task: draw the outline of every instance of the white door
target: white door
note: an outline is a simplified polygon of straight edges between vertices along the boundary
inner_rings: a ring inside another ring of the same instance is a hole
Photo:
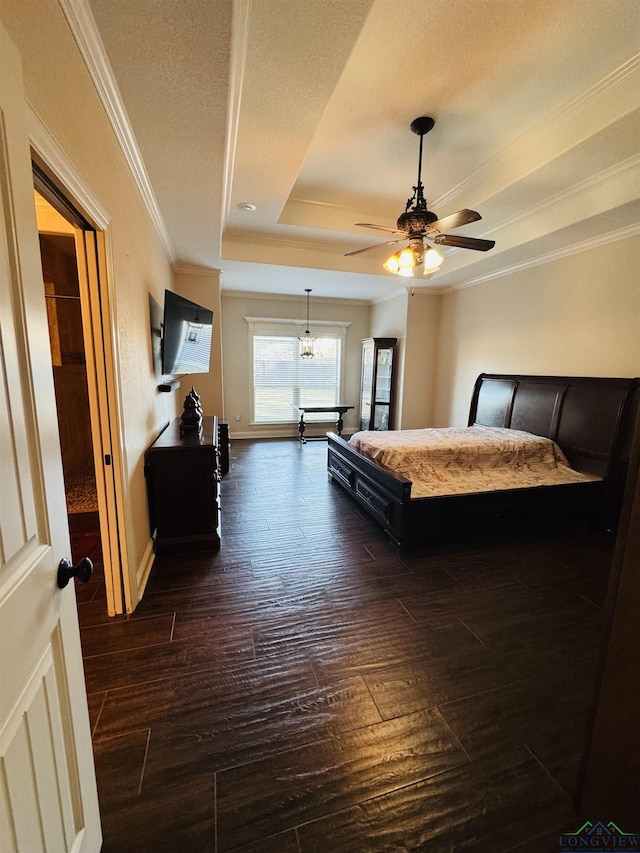
[[[19,54],[0,25],[0,850],[26,853],[100,850],[101,838],[97,796],[73,582],[61,591],[56,584],[57,566],[70,550],[43,286],[36,226],[29,144],[25,128],[23,91]]]

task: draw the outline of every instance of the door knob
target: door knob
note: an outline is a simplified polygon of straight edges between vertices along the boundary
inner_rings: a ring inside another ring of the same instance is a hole
[[[74,567],[68,558],[63,558],[59,564],[57,574],[57,584],[60,589],[65,588],[72,577],[78,578],[81,582],[86,583],[90,580],[93,570],[93,564],[89,557],[83,557]]]

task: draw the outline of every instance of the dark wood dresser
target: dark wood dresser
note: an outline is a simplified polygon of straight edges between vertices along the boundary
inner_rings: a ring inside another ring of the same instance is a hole
[[[148,493],[151,530],[156,552],[161,553],[220,548],[220,508],[219,489],[220,469],[218,453],[218,418],[208,416],[203,418],[203,428],[200,435],[193,432],[180,433],[180,417],[171,422],[145,454],[145,472]]]

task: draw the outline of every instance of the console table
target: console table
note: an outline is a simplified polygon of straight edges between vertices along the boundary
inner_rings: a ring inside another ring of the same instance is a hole
[[[299,440],[303,443],[310,439],[305,439],[304,435],[306,427],[304,419],[305,413],[337,413],[338,416],[336,426],[337,436],[341,436],[343,425],[342,415],[346,412],[354,408],[354,406],[346,405],[337,405],[335,406],[319,406],[321,407],[311,406],[299,407],[301,414],[298,426],[299,436]],[[319,439],[324,439],[324,436],[318,436]]]

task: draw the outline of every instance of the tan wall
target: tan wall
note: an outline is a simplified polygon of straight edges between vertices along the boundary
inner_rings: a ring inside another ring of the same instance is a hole
[[[222,355],[220,276],[219,270],[200,269],[179,270],[176,275],[176,291],[186,298],[212,310],[214,315],[210,371],[206,374],[197,374],[181,377],[181,387],[176,391],[181,412],[185,397],[193,386],[201,398],[201,403],[204,415],[216,415],[223,419]]]
[[[480,372],[613,376],[640,376],[640,240],[629,238],[473,287],[448,294],[442,297],[435,426],[466,425],[474,381]]]
[[[438,350],[438,327],[441,296],[417,291],[412,295],[406,291],[374,305],[372,311],[371,336],[388,337],[397,337],[396,390],[396,410],[394,422],[395,428],[410,429],[432,426]]]
[[[412,429],[433,426],[433,410],[434,404],[439,334],[438,330],[440,306],[441,302],[440,296],[417,292],[408,296],[406,338],[404,360],[404,384],[401,417],[401,429]]]
[[[304,294],[299,297],[272,296],[268,297],[242,292],[229,292],[222,290],[224,409],[232,438],[283,435],[297,435],[296,426],[275,428],[252,426],[250,420],[252,387],[248,327],[245,316],[305,320],[306,304]],[[358,416],[361,352],[361,340],[369,336],[370,307],[362,303],[339,300],[314,298],[312,293],[310,305],[310,330],[313,335],[313,321],[318,320],[351,323],[346,331],[345,374],[345,386],[343,390],[343,403],[355,406],[354,410],[345,414],[345,432],[355,432]]]
[[[21,54],[27,100],[58,144],[97,204],[109,218],[107,241],[110,268],[109,284],[113,297],[117,365],[124,438],[125,502],[128,559],[132,575],[138,575],[150,543],[146,491],[143,469],[143,454],[160,429],[176,412],[176,394],[158,394],[152,363],[148,293],[162,306],[164,289],[172,287],[173,278],[169,262],[68,28],[56,0],[3,0],[0,9],[2,22]]]

